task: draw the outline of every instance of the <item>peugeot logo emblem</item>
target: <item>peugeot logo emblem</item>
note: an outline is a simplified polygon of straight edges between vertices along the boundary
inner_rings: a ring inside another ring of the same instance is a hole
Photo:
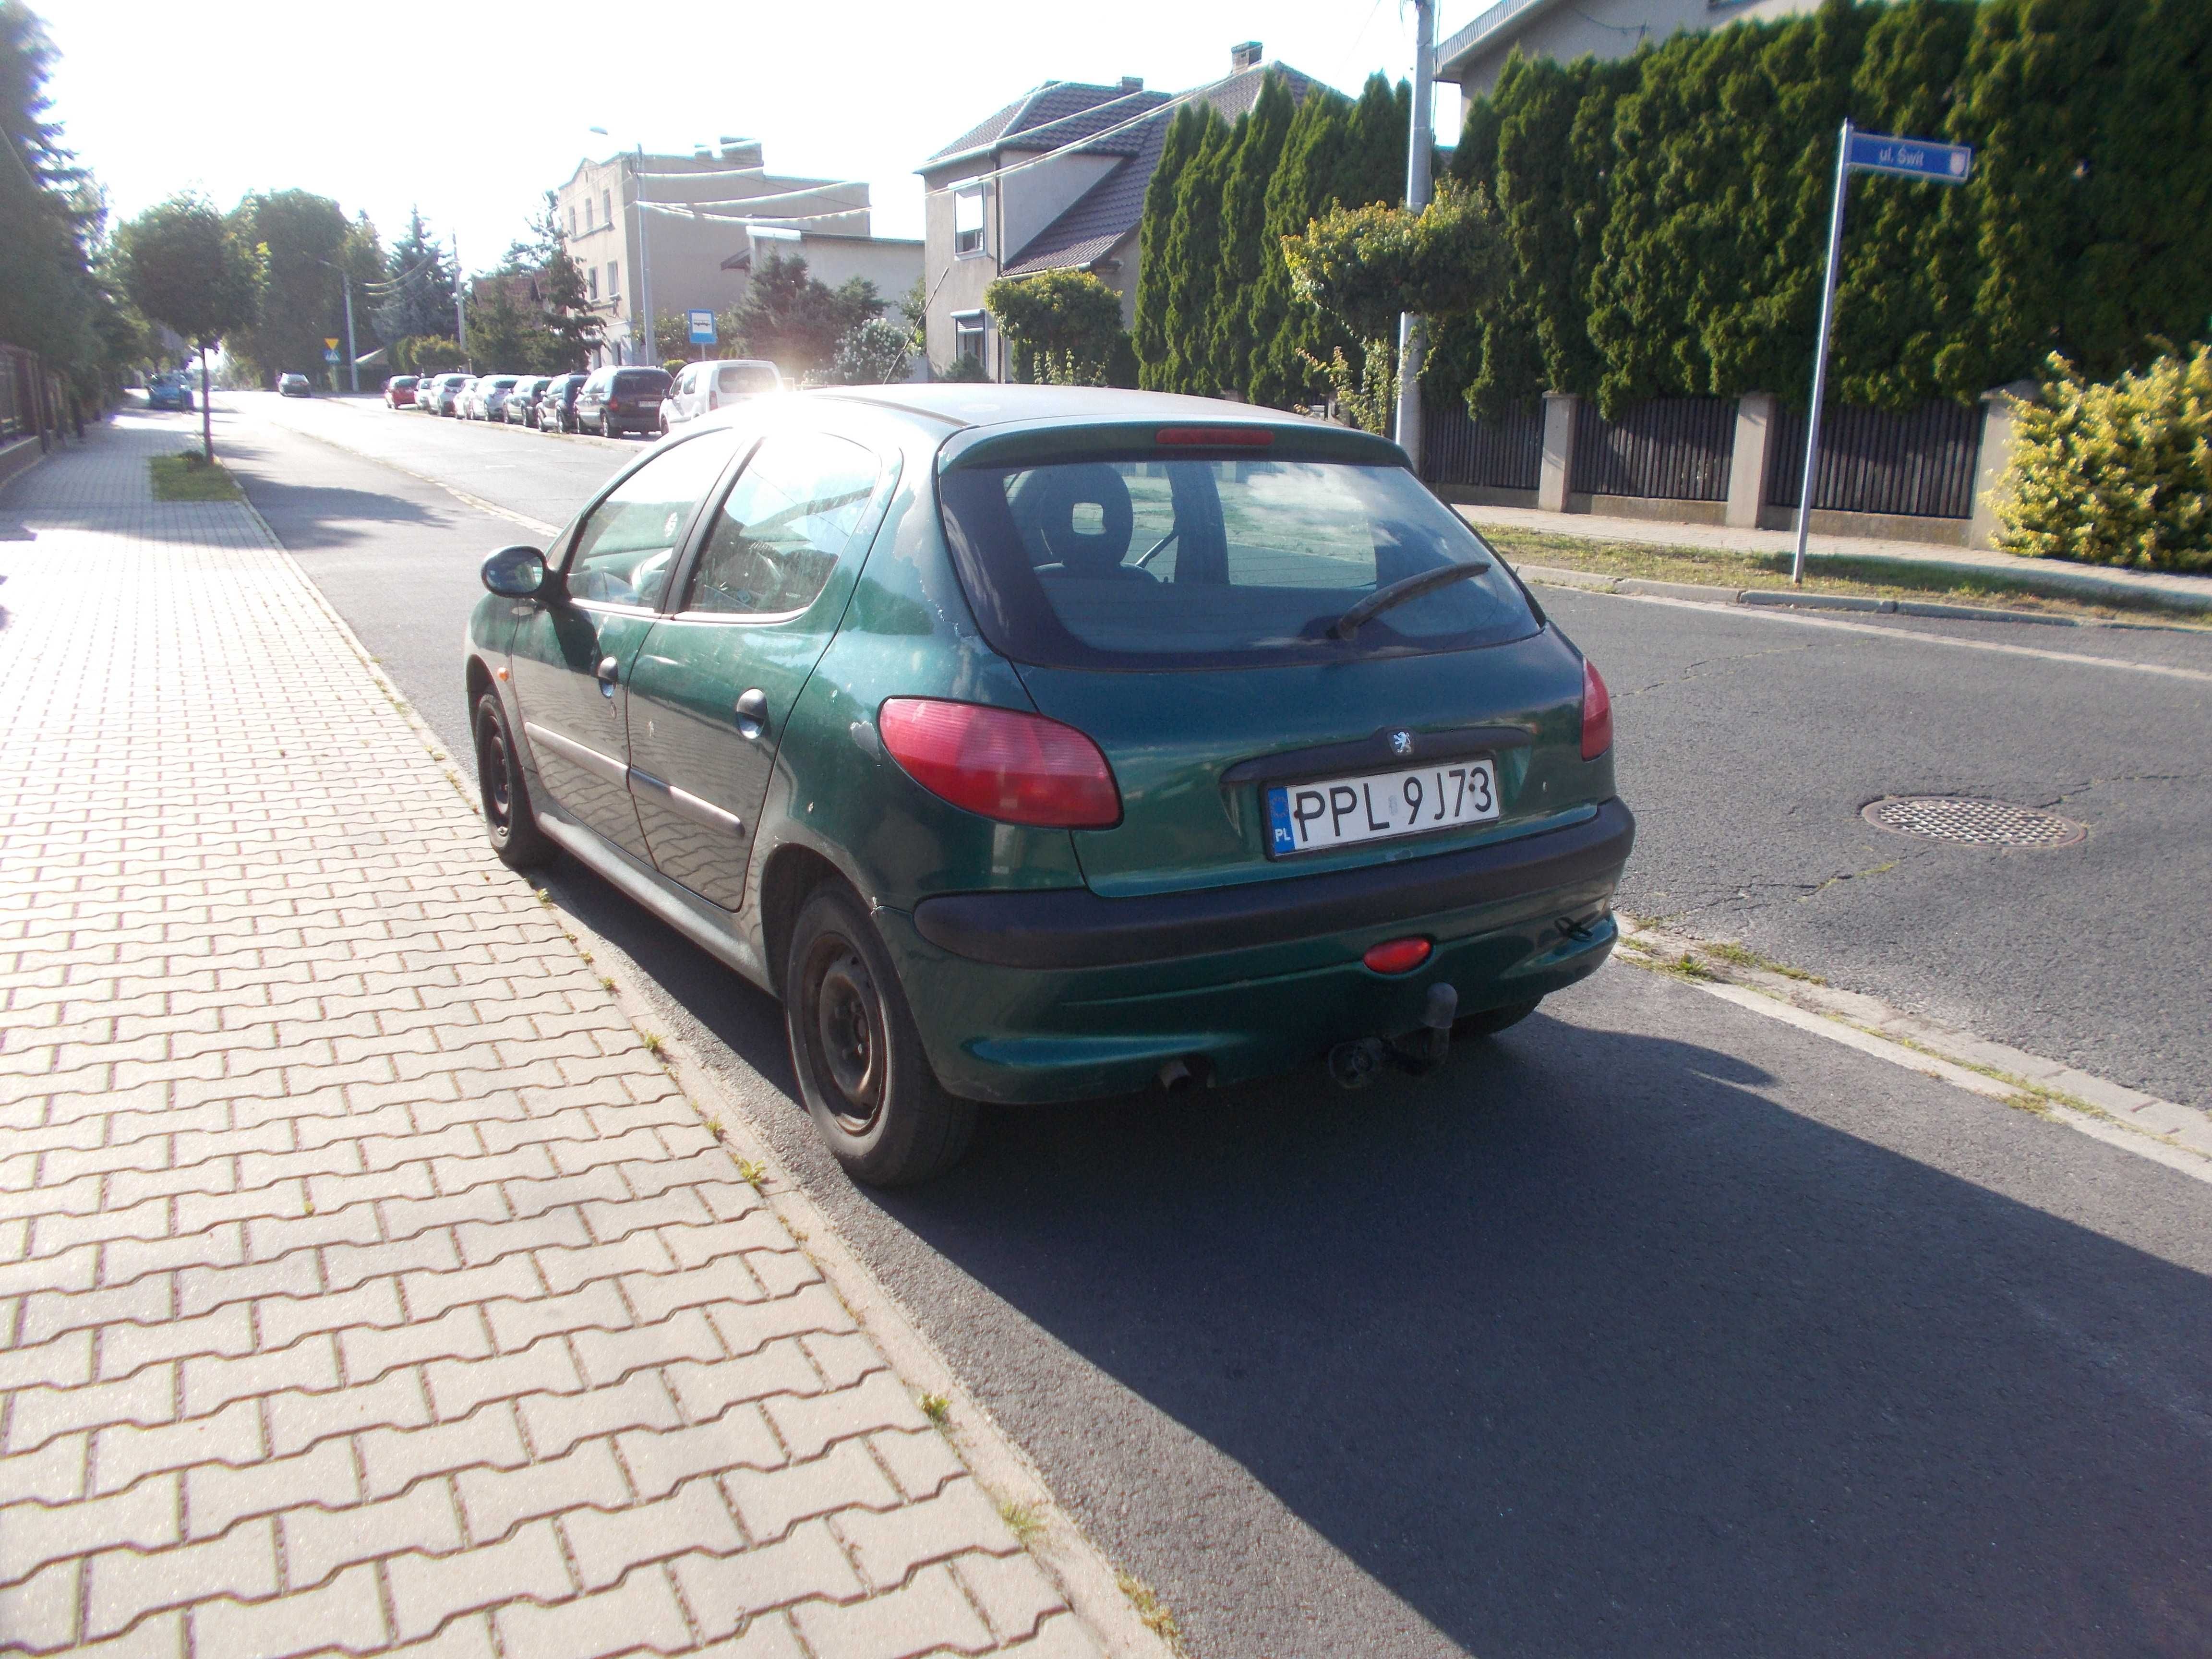
[[[1403,730],[1391,732],[1389,740],[1393,754],[1401,757],[1411,756],[1413,746],[1411,732]]]

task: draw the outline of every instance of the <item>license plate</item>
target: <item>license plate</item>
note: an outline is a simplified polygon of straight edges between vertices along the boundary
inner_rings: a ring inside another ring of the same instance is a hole
[[[1265,793],[1271,856],[1283,856],[1492,821],[1500,817],[1493,761],[1484,757],[1404,770],[1269,787]]]
[[[642,398],[638,401],[638,407],[643,410],[652,410],[659,408],[660,400],[657,398]]]

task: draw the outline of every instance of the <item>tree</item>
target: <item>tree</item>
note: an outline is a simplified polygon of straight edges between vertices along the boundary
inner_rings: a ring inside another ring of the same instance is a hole
[[[1266,343],[1255,303],[1259,283],[1268,262],[1264,245],[1268,188],[1278,169],[1295,107],[1284,79],[1272,70],[1263,76],[1261,91],[1249,114],[1238,121],[1232,149],[1225,161],[1221,215],[1220,270],[1216,279],[1218,299],[1205,341],[1212,380],[1217,387],[1250,396]]]
[[[730,334],[749,356],[773,361],[792,380],[831,367],[841,340],[860,324],[880,314],[884,302],[872,283],[855,276],[834,291],[810,275],[804,258],[787,258],[772,249],[755,267],[745,295],[732,313]]]
[[[0,0],[0,144],[9,154],[0,163],[0,338],[43,355],[51,367],[65,371],[80,396],[113,383],[117,367],[140,356],[144,340],[109,285],[105,202],[90,176],[64,147],[44,87],[56,56],[39,20],[17,0]]]
[[[205,198],[184,194],[155,206],[122,227],[117,240],[118,273],[134,305],[146,318],[165,325],[186,340],[201,356],[204,459],[212,463],[211,417],[209,411],[207,353],[228,336],[251,325],[259,297],[263,275],[258,251],[246,246]]]
[[[475,362],[487,367],[478,372],[549,372],[562,364],[557,342],[542,322],[538,310],[516,292],[522,281],[514,274],[493,273],[478,278],[471,284],[467,310],[471,356]]]
[[[1165,354],[1151,384],[1159,390],[1211,394],[1218,391],[1207,349],[1210,325],[1218,294],[1222,238],[1221,198],[1236,131],[1209,106],[1205,106],[1196,149],[1177,183],[1165,249],[1165,305],[1162,327]]]
[[[1198,150],[1212,112],[1193,103],[1182,105],[1170,121],[1158,161],[1147,185],[1139,226],[1139,281],[1133,332],[1135,354],[1139,364],[1139,385],[1148,389],[1162,389],[1168,359],[1167,317],[1170,275],[1169,246],[1176,200],[1182,176]]]
[[[1403,200],[1411,113],[1411,88],[1401,82],[1395,89],[1380,73],[1370,75],[1346,121],[1346,140],[1332,193],[1333,198],[1348,207],[1397,203]]]
[[[1255,341],[1247,394],[1255,404],[1286,408],[1305,395],[1312,383],[1309,359],[1326,358],[1332,347],[1347,343],[1317,308],[1297,302],[1283,252],[1283,238],[1304,233],[1311,221],[1328,209],[1345,139],[1345,123],[1351,102],[1325,88],[1315,87],[1293,114],[1266,193],[1260,274],[1252,284],[1249,326]]]
[[[376,280],[385,265],[372,230],[349,222],[336,201],[297,189],[247,195],[229,216],[234,234],[244,246],[262,249],[265,278],[256,317],[228,342],[229,354],[257,374],[264,385],[278,373],[312,371],[324,361],[325,339],[343,337],[343,271],[359,267],[358,284]]]
[[[566,234],[557,210],[557,194],[550,191],[544,194],[543,212],[532,224],[532,241],[510,249],[510,262],[520,253],[538,271],[543,329],[550,340],[544,348],[544,367],[550,371],[580,372],[604,336],[605,322],[591,307],[583,267],[567,252]]]
[[[994,281],[984,290],[984,306],[998,319],[1008,348],[1010,378],[1022,383],[1042,382],[1046,359],[1097,369],[1101,383],[1122,351],[1127,337],[1122,326],[1120,293],[1088,270],[1064,270]]]
[[[908,326],[877,316],[860,324],[840,340],[832,372],[832,382],[842,385],[883,385],[905,377],[914,352]]]
[[[389,344],[413,337],[448,337],[455,318],[456,275],[442,246],[426,229],[418,209],[410,210],[408,231],[390,249],[382,279],[373,290],[380,296],[371,314],[378,337]]]

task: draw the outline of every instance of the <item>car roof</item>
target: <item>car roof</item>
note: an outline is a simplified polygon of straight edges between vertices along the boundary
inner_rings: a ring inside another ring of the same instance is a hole
[[[1303,430],[1313,424],[1309,417],[1258,406],[1191,396],[1107,388],[1049,386],[983,383],[904,383],[878,387],[835,387],[799,394],[806,397],[852,400],[933,418],[953,428],[1020,426],[1032,422],[1181,420],[1201,423],[1283,426]]]

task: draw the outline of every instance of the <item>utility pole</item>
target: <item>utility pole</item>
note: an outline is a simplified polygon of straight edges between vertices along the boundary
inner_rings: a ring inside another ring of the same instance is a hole
[[[657,366],[659,359],[654,331],[650,279],[645,170],[645,155],[641,140],[636,147],[634,179],[636,210],[639,222],[640,252],[636,312],[641,315],[643,330],[643,363]]]
[[[341,270],[344,286],[346,338],[350,391],[356,395],[360,390],[357,352],[355,334],[354,313],[349,271]]]
[[[458,231],[453,240],[455,277],[456,342],[465,364],[468,359],[465,307],[465,284],[462,264],[459,250]]]
[[[1415,0],[1416,36],[1405,203],[1408,212],[1418,212],[1430,203],[1431,194],[1434,0]],[[1401,314],[1398,343],[1398,381],[1395,423],[1397,441],[1412,461],[1417,476],[1422,465],[1422,419],[1419,378],[1425,342],[1422,319],[1409,312]]]

